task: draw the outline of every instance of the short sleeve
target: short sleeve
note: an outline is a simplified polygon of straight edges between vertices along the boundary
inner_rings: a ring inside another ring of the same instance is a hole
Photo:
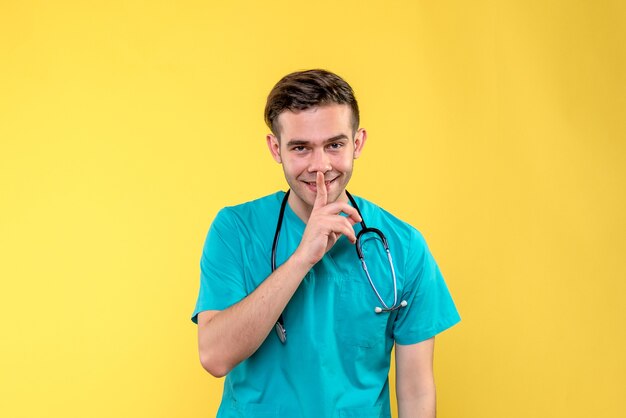
[[[403,292],[403,299],[409,303],[405,308],[399,310],[394,325],[394,338],[397,343],[403,345],[414,344],[428,339],[456,324],[460,321],[460,317],[441,273],[421,234],[414,230],[409,243],[405,267],[405,284]]]
[[[246,295],[243,279],[244,275],[244,266],[236,221],[229,209],[225,208],[218,213],[209,230],[204,245],[200,263],[200,288],[195,308],[191,320],[196,323],[198,313],[208,310],[223,310],[243,299]]]

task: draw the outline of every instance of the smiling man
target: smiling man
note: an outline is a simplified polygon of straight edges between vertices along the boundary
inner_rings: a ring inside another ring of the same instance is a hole
[[[433,374],[434,337],[460,320],[443,278],[420,232],[367,200],[349,194],[346,189],[352,174],[354,160],[362,153],[368,134],[360,126],[358,105],[351,87],[340,76],[321,69],[288,74],[275,85],[268,97],[264,117],[272,133],[265,138],[272,157],[282,166],[289,190],[221,210],[210,228],[202,253],[200,290],[192,320],[198,324],[199,357],[204,368],[215,377],[226,376],[218,417],[391,417],[388,376],[392,349],[395,343],[397,399],[400,417],[435,418],[435,388]]]

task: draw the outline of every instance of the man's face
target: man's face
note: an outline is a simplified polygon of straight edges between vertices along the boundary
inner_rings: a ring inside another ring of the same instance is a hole
[[[328,203],[345,198],[345,189],[350,179],[353,168],[353,162],[360,154],[366,138],[366,130],[360,129],[353,136],[351,108],[347,105],[331,104],[297,112],[285,111],[278,116],[278,123],[280,130],[280,141],[273,135],[267,135],[267,142],[274,159],[282,164],[285,177],[292,191],[289,198],[290,207],[302,218],[308,219],[317,194],[316,177],[318,171],[323,172],[328,195]]]

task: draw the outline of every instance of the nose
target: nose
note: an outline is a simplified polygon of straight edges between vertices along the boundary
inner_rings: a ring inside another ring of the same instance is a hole
[[[332,165],[331,167],[330,159],[324,149],[317,149],[312,153],[308,172],[315,172],[320,171],[323,173],[325,173],[332,170]]]

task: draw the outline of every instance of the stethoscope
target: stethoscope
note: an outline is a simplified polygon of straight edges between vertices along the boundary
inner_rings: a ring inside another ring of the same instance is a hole
[[[346,193],[352,205],[357,211],[361,217],[361,231],[357,234],[355,247],[363,269],[371,287],[383,307],[376,306],[374,312],[378,314],[384,312],[389,312],[397,310],[408,305],[407,301],[403,300],[398,304],[397,280],[394,267],[387,240],[385,236],[379,229],[366,227],[363,217],[352,195],[346,189]],[[391,306],[387,305],[379,293],[370,276],[363,254],[361,246],[361,237],[367,233],[374,233],[379,237],[386,252],[393,280],[394,300]],[[273,242],[271,254],[271,263],[272,273],[276,268],[276,251],[284,214],[290,191],[288,189],[282,201]],[[279,339],[284,344],[286,341],[286,330],[284,326],[284,321],[282,313],[275,325],[275,329]]]

